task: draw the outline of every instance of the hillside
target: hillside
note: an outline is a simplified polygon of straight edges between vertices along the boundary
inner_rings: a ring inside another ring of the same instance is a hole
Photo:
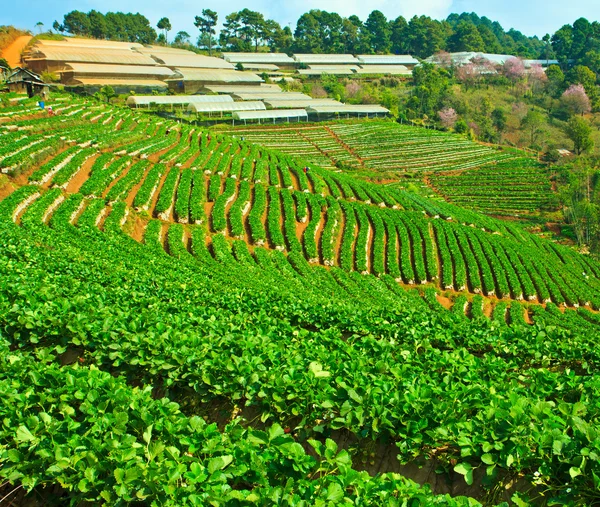
[[[57,116],[45,116],[32,104],[0,109],[0,167],[7,177],[0,180],[1,281],[0,285],[1,387],[7,401],[0,408],[0,474],[10,491],[21,484],[57,506],[71,500],[115,504],[137,500],[158,505],[257,504],[360,505],[497,505],[504,501],[587,505],[597,500],[599,464],[597,342],[600,302],[600,265],[595,259],[532,235],[516,225],[388,185],[369,183],[347,171],[335,172],[312,163],[305,173],[307,153],[289,149],[288,154],[251,143],[249,130],[232,137],[82,99],[53,102]],[[522,158],[430,131],[430,153],[419,129],[368,122],[371,137],[400,151],[407,144],[392,139],[414,135],[414,148],[394,170],[419,171],[433,155],[446,172],[494,165],[511,171],[525,164]],[[327,126],[328,132],[302,132],[308,146],[331,146],[320,160],[340,160],[339,152],[361,170],[388,170],[393,156],[369,158],[370,147],[343,123]],[[490,194],[506,183],[490,183]]]

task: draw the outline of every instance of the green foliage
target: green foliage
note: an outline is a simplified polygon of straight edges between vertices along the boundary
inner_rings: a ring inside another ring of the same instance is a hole
[[[574,150],[577,155],[590,150],[594,146],[594,142],[592,138],[592,129],[588,122],[584,118],[577,116],[573,116],[568,122],[565,128],[565,132],[574,144]]]

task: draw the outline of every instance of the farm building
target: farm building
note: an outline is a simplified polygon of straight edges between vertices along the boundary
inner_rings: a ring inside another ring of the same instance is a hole
[[[224,60],[234,65],[241,64],[262,64],[275,65],[281,68],[294,68],[296,64],[295,60],[284,53],[260,53],[226,52],[222,54]]]
[[[410,55],[356,55],[361,67],[366,68],[370,66],[404,66],[411,69],[420,62]]]
[[[30,97],[41,94],[47,94],[50,85],[44,83],[38,75],[26,69],[18,67],[9,75],[6,81],[10,92],[21,93],[26,93]]]
[[[459,52],[440,55],[434,55],[424,60],[430,63],[442,64],[446,61],[450,61],[453,65],[458,66],[467,64],[474,60],[483,59],[488,61],[495,65],[502,65],[508,60],[516,57],[512,55],[493,54],[472,52]],[[559,64],[557,60],[523,60],[525,67],[529,68],[533,65],[540,65],[544,67],[555,64]]]
[[[324,74],[337,75],[350,75],[354,74],[357,69],[358,71],[359,66],[343,65],[310,65],[308,69],[300,69],[297,71],[300,75],[313,76],[320,76]]]
[[[147,95],[145,96],[136,95],[128,97],[127,102],[127,106],[134,108],[148,108],[156,106],[165,106],[174,109],[176,106],[185,107],[192,103],[213,103],[234,102],[230,95],[194,95],[188,96],[184,95],[166,96]]]
[[[255,74],[233,70],[219,69],[214,70],[208,69],[192,69],[176,68],[177,76],[166,80],[170,89],[178,93],[196,94],[207,85],[241,84],[250,86],[262,83],[263,81],[260,77]]]
[[[216,113],[222,117],[224,113],[230,113],[236,111],[262,111],[266,110],[265,104],[259,101],[245,102],[234,102],[230,101],[228,102],[224,101],[225,102],[196,102],[188,104],[188,112],[194,114],[207,114],[211,116]]]
[[[240,100],[244,101],[249,100],[270,100],[274,101],[281,100],[309,100],[312,98],[310,96],[297,92],[280,92],[272,93],[268,92],[264,93],[245,93],[239,92],[233,94],[234,98]]]
[[[278,85],[261,83],[261,84],[249,86],[247,85],[207,85],[203,87],[202,93],[234,94],[237,93],[281,93],[282,89]]]
[[[408,76],[412,75],[412,71],[403,65],[363,65],[362,67],[356,70],[356,74],[369,75],[399,75]]]
[[[82,78],[87,80],[99,78],[104,79],[129,79],[163,80],[167,78],[175,76],[175,73],[167,67],[135,65],[126,66],[111,64],[100,64],[78,63],[72,62],[67,65],[67,69],[61,72],[62,77],[61,81],[65,84],[74,84]]]
[[[388,116],[389,110],[384,107],[377,105],[355,105],[341,104],[343,105],[327,106],[308,105],[307,110],[308,114],[316,119],[335,117],[347,118],[354,117],[373,117]]]
[[[341,106],[342,103],[333,99],[298,99],[276,100],[265,99],[264,102],[269,109],[294,109],[305,108],[309,106],[323,106],[327,105],[332,106]]]
[[[359,64],[359,60],[351,54],[294,54],[293,57],[298,64],[311,65],[355,65]]]
[[[279,121],[289,122],[293,120],[300,122],[301,121],[306,121],[308,117],[306,110],[302,109],[293,109],[291,110],[279,110],[257,111],[242,111],[233,113],[233,125],[237,121],[243,121],[245,125],[248,122],[255,122],[262,123],[269,122],[276,123]]]

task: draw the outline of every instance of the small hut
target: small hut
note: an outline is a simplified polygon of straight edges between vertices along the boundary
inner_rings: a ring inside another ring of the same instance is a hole
[[[43,95],[48,93],[49,85],[43,82],[40,76],[26,69],[18,67],[7,77],[7,83],[9,91],[17,93],[26,93],[30,98],[36,95]]]

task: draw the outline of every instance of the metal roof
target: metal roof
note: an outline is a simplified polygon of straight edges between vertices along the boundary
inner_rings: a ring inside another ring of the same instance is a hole
[[[155,53],[149,53],[160,63],[169,67],[204,69],[223,69],[234,70],[234,66],[231,64],[221,59],[195,54],[190,52],[189,54],[183,54],[163,52],[157,52]]]
[[[152,104],[177,105],[187,105],[191,103],[207,103],[216,102],[220,103],[233,102],[233,99],[227,95],[169,95],[165,96],[143,95],[142,96],[136,95],[128,97],[127,101],[127,105],[132,106],[144,106]]]
[[[353,71],[357,70],[360,67],[356,65],[347,65],[327,64],[323,64],[315,65],[313,64],[308,66],[308,69],[315,70],[345,70],[349,69]]]
[[[356,55],[361,65],[415,65],[419,63],[419,61],[410,55]]]
[[[226,52],[222,54],[225,60],[234,64],[237,63],[259,63],[282,64],[294,64],[294,60],[284,53],[259,53],[237,52]]]
[[[236,120],[250,120],[273,119],[307,118],[307,112],[303,109],[293,109],[291,110],[279,110],[257,111],[234,112],[232,117]]]
[[[190,103],[188,106],[188,111],[197,113],[208,112],[221,112],[244,111],[255,111],[266,110],[265,103],[258,101],[253,101],[251,102],[206,102],[202,103],[200,102]]]
[[[115,75],[137,75],[160,76],[173,76],[174,72],[167,67],[157,66],[127,65],[103,64],[95,64],[72,62],[67,65],[71,68],[62,72],[72,72],[78,75],[81,74],[85,75],[90,74]]]
[[[310,105],[306,108],[309,113],[324,114],[333,114],[337,113],[350,114],[354,114],[389,113],[389,110],[380,105],[355,105],[343,104],[339,106],[314,106]]]
[[[413,72],[403,65],[366,65],[356,71],[359,74],[376,74],[399,75],[411,75]]]
[[[289,92],[271,93],[267,92],[262,94],[258,93],[237,93],[233,94],[236,99],[243,100],[271,100],[275,101],[280,100],[309,100],[312,98],[310,96],[300,93],[293,92]]]
[[[217,82],[228,83],[261,83],[262,79],[258,76],[252,73],[236,71],[234,70],[207,70],[199,69],[175,68],[176,72],[182,76],[169,79],[167,81],[203,81],[211,83]]]
[[[242,67],[245,70],[270,71],[276,71],[280,68],[277,65],[265,63],[241,63]]]
[[[169,86],[165,82],[152,79],[127,79],[129,78],[114,79],[98,78],[88,77],[86,78],[76,78],[69,83],[70,86],[81,84],[81,85],[98,86],[144,86],[165,89]]]
[[[277,84],[266,84],[262,83],[258,85],[243,86],[227,85],[205,85],[203,88],[212,93],[232,94],[237,93],[279,93],[283,91]]]
[[[294,54],[293,56],[296,61],[300,63],[309,64],[358,64],[359,62],[357,58],[350,54]]]
[[[304,108],[310,106],[321,106],[328,105],[335,106],[342,105],[342,103],[333,99],[301,99],[303,100],[295,99],[289,100],[264,100],[265,104],[272,109],[287,109]]]
[[[84,48],[77,47],[73,48],[67,48],[41,47],[37,46],[26,60],[33,59],[44,59],[54,61],[92,63],[121,64],[126,65],[156,65],[156,61],[149,56],[126,49],[106,49]]]
[[[299,69],[297,73],[301,75],[312,76],[319,76],[324,74],[335,75],[351,75],[355,72],[350,68],[341,69],[343,68],[333,69],[327,68],[329,69]]]

